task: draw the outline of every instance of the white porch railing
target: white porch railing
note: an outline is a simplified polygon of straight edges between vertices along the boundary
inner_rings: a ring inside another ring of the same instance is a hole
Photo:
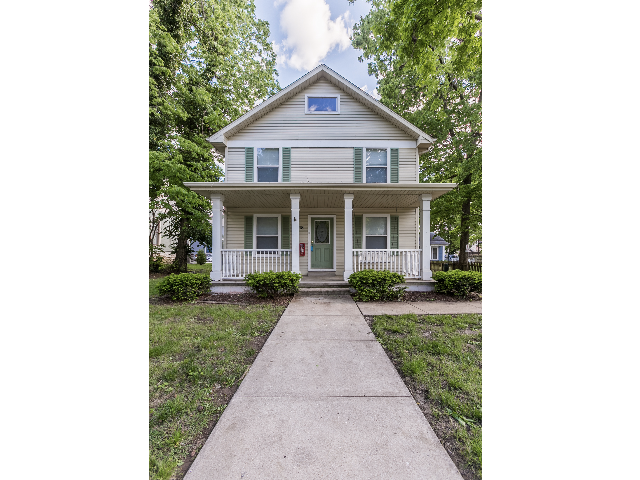
[[[415,249],[382,250],[368,249],[353,249],[353,271],[356,272],[367,269],[372,269],[377,271],[386,270],[404,275],[407,278],[421,278],[421,249]]]
[[[260,273],[270,271],[278,272],[291,270],[291,249],[277,249],[269,250],[247,249],[222,249],[222,279],[241,279],[250,273]]]

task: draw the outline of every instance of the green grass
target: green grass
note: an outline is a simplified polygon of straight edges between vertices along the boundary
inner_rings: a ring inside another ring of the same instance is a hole
[[[252,340],[256,337],[269,334],[284,308],[267,305],[241,306],[219,305],[210,306],[187,304],[172,305],[150,305],[149,322],[150,326],[149,365],[150,378],[149,387],[150,409],[149,413],[150,455],[149,470],[151,479],[169,480],[189,455],[199,450],[206,439],[207,428],[218,419],[226,406],[222,389],[236,385],[252,362],[256,351]]]
[[[437,419],[449,416],[450,422],[440,422],[445,431],[436,431],[440,436],[444,435],[456,444],[458,452],[472,471],[480,478],[482,465],[482,372],[481,368],[482,316],[477,314],[457,315],[426,315],[418,317],[414,314],[397,316],[375,316],[372,330],[380,342],[390,354],[404,378],[410,380],[418,392],[422,392],[433,416]]]
[[[206,263],[202,265],[194,264],[188,264],[187,266],[187,270],[188,272],[199,273],[211,273],[212,268],[212,264],[210,263]]]
[[[162,278],[158,278],[156,279],[149,279],[149,297],[156,297],[160,296],[160,294],[158,290],[158,287],[159,283],[164,279]]]

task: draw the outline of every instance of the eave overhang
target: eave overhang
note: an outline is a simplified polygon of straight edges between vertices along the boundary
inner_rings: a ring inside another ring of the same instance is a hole
[[[344,194],[354,194],[353,208],[412,208],[420,206],[421,196],[426,194],[435,199],[457,187],[456,183],[365,184],[329,183],[320,184],[300,183],[237,183],[215,182],[184,182],[186,187],[207,198],[216,195],[224,195],[224,205],[228,208],[290,208],[290,194],[301,194],[300,208],[344,208]]]

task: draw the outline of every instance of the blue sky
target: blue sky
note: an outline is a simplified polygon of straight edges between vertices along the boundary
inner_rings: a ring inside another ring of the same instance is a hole
[[[361,52],[353,48],[349,39],[354,24],[370,11],[370,4],[363,0],[358,0],[353,4],[349,4],[347,0],[255,0],[257,17],[270,22],[270,39],[278,56],[278,68],[280,87],[285,87],[322,62],[358,86],[377,97],[372,91],[377,87],[375,77],[368,76],[366,63],[359,63],[357,59]]]

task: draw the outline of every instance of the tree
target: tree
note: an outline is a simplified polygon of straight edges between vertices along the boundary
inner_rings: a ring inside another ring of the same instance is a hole
[[[268,40],[269,32],[268,23],[256,18],[254,1],[244,2],[233,0],[198,0],[192,3],[181,0],[155,0],[150,8],[149,177],[150,218],[164,223],[163,235],[172,239],[175,254],[174,270],[186,271],[191,239],[211,247],[210,201],[184,187],[183,182],[196,181],[218,181],[221,175],[222,156],[214,153],[206,138],[253,107],[261,100],[279,91],[275,66],[276,56]]]
[[[436,142],[420,159],[420,181],[459,183],[458,189],[433,201],[431,210],[432,230],[450,243],[450,251],[460,250],[460,260],[465,269],[467,260],[466,248],[471,242],[481,238],[482,144],[481,110],[482,88],[481,51],[481,2],[465,0],[402,0],[393,1],[371,0],[372,6],[370,13],[354,26],[353,47],[364,51],[359,61],[368,60],[368,72],[377,77],[381,102],[435,138]]]

